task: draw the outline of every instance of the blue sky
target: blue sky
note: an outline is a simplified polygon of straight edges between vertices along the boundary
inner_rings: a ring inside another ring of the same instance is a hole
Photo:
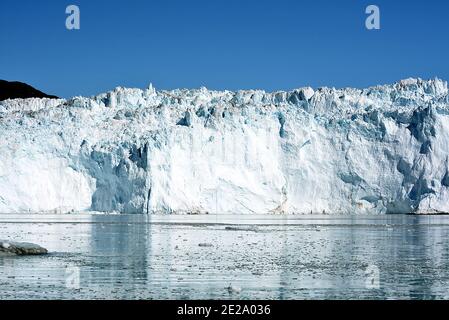
[[[24,81],[45,92],[65,97],[96,94],[118,86],[145,87],[151,82],[159,89],[207,87],[213,89],[246,89],[255,88],[269,90],[290,89],[303,86],[362,87],[393,82],[405,77],[440,78],[449,79],[449,1],[441,0],[416,1],[384,0],[360,1],[354,0],[267,1],[261,0],[163,0],[159,1],[137,0],[120,1],[108,0],[75,0],[69,1],[39,0],[0,0],[0,79]],[[69,32],[65,27],[65,8],[71,4],[77,4],[81,11],[81,30]],[[370,4],[377,4],[381,11],[381,30],[370,31],[365,28],[365,8]]]

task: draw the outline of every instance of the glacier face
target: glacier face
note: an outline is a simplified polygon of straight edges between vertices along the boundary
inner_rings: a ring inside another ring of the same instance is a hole
[[[406,79],[395,84],[364,89],[303,88],[288,92],[240,91],[210,91],[206,89],[164,91],[117,88],[113,91],[90,98],[78,97],[69,100],[33,99],[0,101],[0,213],[92,211],[130,213],[255,213],[301,214],[310,213],[434,213],[449,212],[449,99],[447,82],[437,80]]]

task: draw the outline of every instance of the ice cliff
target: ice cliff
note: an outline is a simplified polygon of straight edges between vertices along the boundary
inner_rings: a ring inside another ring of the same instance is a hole
[[[69,100],[35,99],[0,101],[0,213],[93,211],[129,213],[276,213],[280,214],[305,213],[436,213],[449,212],[449,100],[447,82],[437,80],[406,79],[395,84],[364,89],[302,88],[288,92],[240,91],[211,91],[206,89],[162,91],[118,88],[113,91],[90,98],[78,97]]]

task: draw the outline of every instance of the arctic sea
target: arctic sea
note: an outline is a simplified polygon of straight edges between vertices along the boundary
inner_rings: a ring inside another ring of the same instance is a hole
[[[335,216],[183,215],[150,216],[144,215],[96,215],[84,214],[62,215],[6,215],[0,215],[0,239],[35,243],[47,248],[51,254],[44,256],[12,257],[0,257],[0,299],[322,299],[449,299],[449,216],[378,215],[368,216]]]

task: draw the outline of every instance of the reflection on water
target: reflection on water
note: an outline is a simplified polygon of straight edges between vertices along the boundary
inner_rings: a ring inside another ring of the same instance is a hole
[[[39,257],[0,257],[0,299],[86,299],[90,298],[107,299],[311,299],[347,298],[388,299],[394,298],[419,299],[449,299],[449,245],[447,241],[449,234],[449,216],[412,216],[408,215],[386,216],[213,216],[73,215],[0,215],[0,239],[33,242],[50,249],[51,255]],[[79,270],[79,287],[70,282],[76,276]],[[228,290],[229,286],[240,290]]]

